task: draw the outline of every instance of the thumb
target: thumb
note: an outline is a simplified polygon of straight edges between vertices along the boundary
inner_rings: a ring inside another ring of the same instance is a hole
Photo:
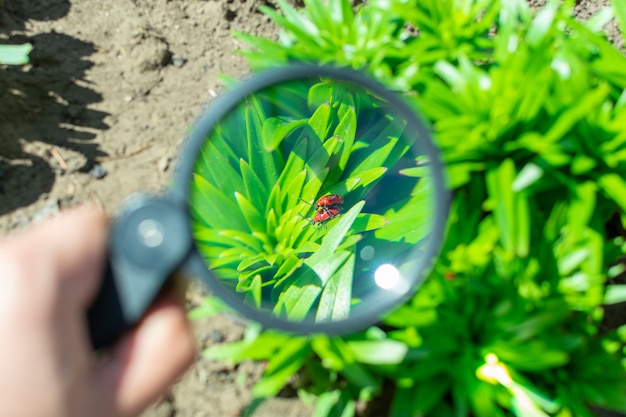
[[[93,388],[98,391],[93,393],[100,398],[103,415],[118,416],[136,416],[151,403],[156,400],[193,361],[195,350],[194,340],[184,310],[175,297],[170,295],[158,301],[142,321],[139,326],[123,339],[113,351],[109,360],[95,371]]]

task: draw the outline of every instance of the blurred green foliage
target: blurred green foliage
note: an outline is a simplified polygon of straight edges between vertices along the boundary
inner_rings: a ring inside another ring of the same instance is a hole
[[[609,43],[600,29],[615,15],[622,30],[626,25],[626,8],[620,0],[583,23],[572,17],[574,1],[551,1],[533,12],[525,0],[373,0],[355,8],[346,0],[306,0],[302,11],[281,0],[279,10],[263,9],[284,30],[278,42],[239,33],[254,49],[243,52],[256,69],[303,61],[349,66],[365,71],[391,87],[405,92],[434,126],[437,142],[448,164],[448,180],[455,193],[446,238],[439,261],[423,287],[409,302],[390,314],[376,327],[345,337],[294,337],[250,326],[243,341],[211,348],[205,354],[213,359],[268,361],[267,369],[253,392],[258,399],[276,395],[296,372],[300,397],[315,402],[315,417],[354,416],[356,402],[376,400],[385,385],[393,386],[389,416],[592,416],[589,405],[626,412],[626,326],[602,333],[603,304],[626,302],[626,288],[611,281],[624,273],[626,206],[626,57]]]

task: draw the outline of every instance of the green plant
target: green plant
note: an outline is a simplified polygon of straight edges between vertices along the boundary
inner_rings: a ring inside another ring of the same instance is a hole
[[[32,49],[32,44],[23,44],[21,45],[0,45],[0,64],[9,65],[20,65],[25,64],[29,62],[28,55]]]
[[[316,401],[315,416],[354,416],[356,401],[376,399],[387,385],[393,386],[389,416],[591,416],[590,405],[626,412],[626,326],[602,333],[603,305],[626,301],[625,286],[609,282],[624,274],[626,206],[626,57],[609,43],[599,30],[615,13],[622,29],[626,22],[626,7],[619,1],[584,23],[572,17],[573,1],[549,1],[543,8],[532,12],[524,0],[377,0],[358,7],[355,12],[345,0],[309,0],[302,11],[280,2],[282,13],[266,10],[287,33],[277,43],[240,34],[257,50],[244,52],[255,68],[279,65],[296,59],[354,66],[409,94],[436,130],[436,140],[447,161],[449,184],[455,190],[446,239],[436,268],[413,298],[384,319],[379,326],[345,337],[296,338],[251,327],[243,341],[207,350],[208,357],[233,360],[268,360],[268,368],[253,393],[260,398],[275,395],[297,371],[300,396]],[[371,20],[373,30],[364,34]]]
[[[428,166],[417,167],[417,157],[424,166],[425,157],[416,153],[416,136],[406,129],[406,121],[389,110],[384,100],[351,83],[319,78],[312,80],[297,80],[268,87],[248,96],[216,125],[202,149],[194,170],[190,200],[194,222],[194,236],[209,267],[224,283],[256,308],[270,309],[276,315],[299,321],[310,317],[320,322],[345,318],[355,309],[368,308],[364,299],[374,284],[373,279],[365,279],[379,264],[378,260],[356,256],[362,248],[367,248],[403,269],[412,269],[421,244],[430,231],[433,206]],[[343,195],[345,211],[336,216],[326,209],[321,209],[324,221],[312,226],[305,216],[319,197],[329,194]]]

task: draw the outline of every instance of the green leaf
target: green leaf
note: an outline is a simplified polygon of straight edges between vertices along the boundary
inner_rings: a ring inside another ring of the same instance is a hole
[[[266,119],[260,102],[258,98],[254,96],[248,96],[244,107],[245,111],[245,120],[248,161],[252,169],[263,181],[268,187],[275,183],[278,178],[278,169],[273,152],[266,152],[263,146],[263,124]]]
[[[252,232],[265,232],[265,220],[262,214],[257,210],[255,206],[250,203],[241,193],[235,192],[235,198],[243,215],[245,218],[249,227]]]
[[[350,228],[365,204],[365,201],[360,201],[354,205],[351,209],[339,217],[339,221],[334,225],[324,237],[320,248],[312,255],[304,263],[316,272],[322,283],[325,283],[334,272],[339,265],[328,261],[333,259],[335,251]]]
[[[613,7],[618,25],[623,38],[626,39],[626,3],[620,0],[611,0],[611,6]]]
[[[399,136],[404,128],[401,122],[396,119],[390,123],[380,134],[369,143],[365,141],[361,142],[366,146],[353,153],[346,169],[352,177],[356,176],[363,172],[373,169],[383,167],[386,163],[388,158],[398,143],[402,145],[402,141],[399,141]]]
[[[308,121],[308,124],[319,139],[323,141],[326,137],[328,133],[330,125],[330,103],[328,102],[319,106]]]
[[[607,97],[610,92],[610,88],[608,84],[603,84],[597,88],[589,91],[577,104],[566,109],[560,117],[556,121],[545,135],[543,140],[547,143],[555,142],[563,138],[580,120],[593,113],[596,108],[600,107]]]
[[[622,284],[623,285],[615,284],[607,287],[603,303],[608,305],[612,304],[616,304],[626,302],[626,285]]]
[[[303,365],[310,355],[311,349],[306,338],[293,338],[286,341],[279,351],[270,358],[262,378],[258,381],[252,391],[253,396],[257,398],[265,398],[275,396],[284,387],[287,382]]]
[[[218,146],[220,142],[213,140],[207,140],[202,147],[201,152],[201,156],[196,163],[195,173],[225,193],[244,192],[245,187],[240,174],[236,169],[240,164],[233,166],[228,158],[223,155],[228,153],[221,150]],[[235,158],[232,163],[238,162]],[[218,135],[212,135],[213,138]]]
[[[350,230],[350,234],[355,234],[379,229],[385,227],[389,223],[385,217],[380,215],[374,214],[360,214],[357,217]]]
[[[331,275],[323,289],[316,315],[316,322],[320,322],[335,321],[347,319],[350,313],[352,294],[352,287],[354,271],[355,255],[351,254],[337,271]]]
[[[207,226],[218,229],[248,230],[247,223],[235,201],[234,196],[232,198],[225,195],[223,191],[196,174],[193,178],[191,190],[191,208],[195,218],[200,220]]]
[[[366,340],[348,341],[347,344],[353,353],[356,361],[367,364],[376,365],[387,365],[398,364],[402,362],[408,350],[408,345],[394,340],[385,339],[383,340]]]
[[[338,390],[334,391],[324,392],[316,398],[315,407],[312,417],[354,417],[355,413],[355,402],[350,396],[347,390]]]
[[[21,65],[26,64],[30,61],[28,55],[32,50],[32,45],[29,43],[19,45],[0,45],[0,64],[5,65]]]
[[[188,318],[191,320],[195,320],[203,318],[209,318],[221,313],[226,312],[233,312],[233,310],[223,302],[220,298],[213,296],[203,297],[201,305],[192,309],[188,314]]]
[[[409,388],[399,388],[394,396],[390,417],[400,417],[408,415],[428,415],[434,406],[442,400],[445,393],[450,387],[450,380],[446,377],[441,376],[432,379],[432,380],[422,384],[417,384],[413,387]]]
[[[308,316],[313,305],[315,303],[322,291],[322,283],[318,282],[317,278],[312,272],[308,272],[307,275],[300,276],[297,281],[288,285],[284,291],[282,291],[274,308],[273,313],[278,316],[286,316],[289,320],[296,321],[302,321]]]
[[[533,163],[529,163],[523,167],[516,177],[512,185],[513,192],[519,192],[525,189],[535,183],[540,179],[541,179],[544,173],[543,169],[537,165]]]
[[[615,173],[607,173],[598,179],[598,183],[608,196],[612,198],[621,208],[621,209],[626,211],[626,183],[623,178],[619,175]]]
[[[307,123],[307,120],[285,121],[278,118],[268,118],[263,123],[263,143],[266,151],[270,152],[276,150],[287,136],[293,132],[293,131]]]
[[[269,196],[269,192],[268,190],[260,179],[254,172],[248,163],[242,158],[240,161],[240,168],[247,197],[257,210],[262,211],[265,209],[266,203]]]
[[[341,119],[334,132],[335,136],[339,137],[342,144],[342,151],[340,159],[338,163],[338,168],[342,170],[345,169],[347,163],[352,151],[353,144],[354,144],[357,125],[357,120],[354,105],[350,106],[346,106],[345,113]]]
[[[505,249],[522,257],[527,256],[529,250],[530,240],[530,229],[529,210],[526,197],[521,193],[514,192],[513,187],[515,175],[515,168],[514,163],[511,159],[507,159],[496,168],[490,169],[487,173],[486,178],[490,201],[494,204],[493,212],[500,231],[502,244]]]
[[[558,1],[549,0],[546,5],[539,10],[539,12],[533,20],[526,35],[526,38],[530,45],[536,46],[545,39],[554,22],[559,5]]]

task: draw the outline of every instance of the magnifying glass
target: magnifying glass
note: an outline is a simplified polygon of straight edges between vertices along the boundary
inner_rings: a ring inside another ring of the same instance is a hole
[[[163,196],[139,196],[130,200],[112,227],[109,249],[109,263],[101,292],[88,314],[91,341],[96,348],[107,346],[140,320],[171,276],[178,271],[199,278],[212,292],[245,317],[269,327],[297,333],[350,333],[377,322],[384,313],[407,299],[420,285],[436,258],[447,218],[449,197],[444,185],[442,162],[426,126],[404,99],[360,73],[347,69],[313,66],[295,66],[266,71],[242,83],[212,103],[194,127],[184,147],[171,190]]]

